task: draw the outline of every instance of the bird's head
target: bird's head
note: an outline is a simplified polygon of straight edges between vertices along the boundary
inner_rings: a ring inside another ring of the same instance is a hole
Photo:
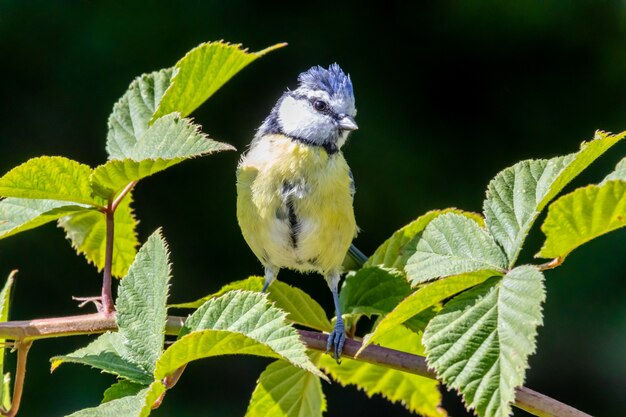
[[[300,74],[298,78],[299,84],[295,90],[285,92],[277,104],[273,112],[274,120],[281,132],[304,142],[320,146],[335,151],[341,148],[345,142],[349,133],[358,128],[354,119],[356,115],[355,101],[352,84],[349,75],[345,74],[337,64],[331,64],[328,69],[316,66]]]

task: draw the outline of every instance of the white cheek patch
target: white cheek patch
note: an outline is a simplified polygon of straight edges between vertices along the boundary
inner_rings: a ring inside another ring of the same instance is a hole
[[[293,135],[298,131],[306,127],[311,121],[313,115],[309,107],[308,103],[300,100],[296,100],[292,97],[288,96],[281,103],[278,114],[279,121],[285,133]]]

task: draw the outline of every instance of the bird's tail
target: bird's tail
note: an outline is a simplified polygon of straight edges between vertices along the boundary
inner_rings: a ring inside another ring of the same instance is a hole
[[[369,258],[362,252],[353,244],[351,244],[343,264],[345,270],[353,270],[360,269],[365,263]]]

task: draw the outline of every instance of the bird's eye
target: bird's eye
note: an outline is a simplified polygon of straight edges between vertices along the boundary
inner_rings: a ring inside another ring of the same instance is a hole
[[[320,112],[324,112],[328,110],[328,105],[325,101],[319,100],[315,100],[313,104],[313,105],[316,110]]]

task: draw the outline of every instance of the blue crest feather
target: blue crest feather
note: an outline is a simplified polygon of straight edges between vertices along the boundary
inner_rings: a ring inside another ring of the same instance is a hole
[[[304,72],[298,76],[299,85],[313,90],[321,90],[325,91],[332,96],[342,96],[353,97],[353,87],[349,75],[345,74],[338,64],[335,63],[330,65],[328,69],[319,66],[315,66]]]

